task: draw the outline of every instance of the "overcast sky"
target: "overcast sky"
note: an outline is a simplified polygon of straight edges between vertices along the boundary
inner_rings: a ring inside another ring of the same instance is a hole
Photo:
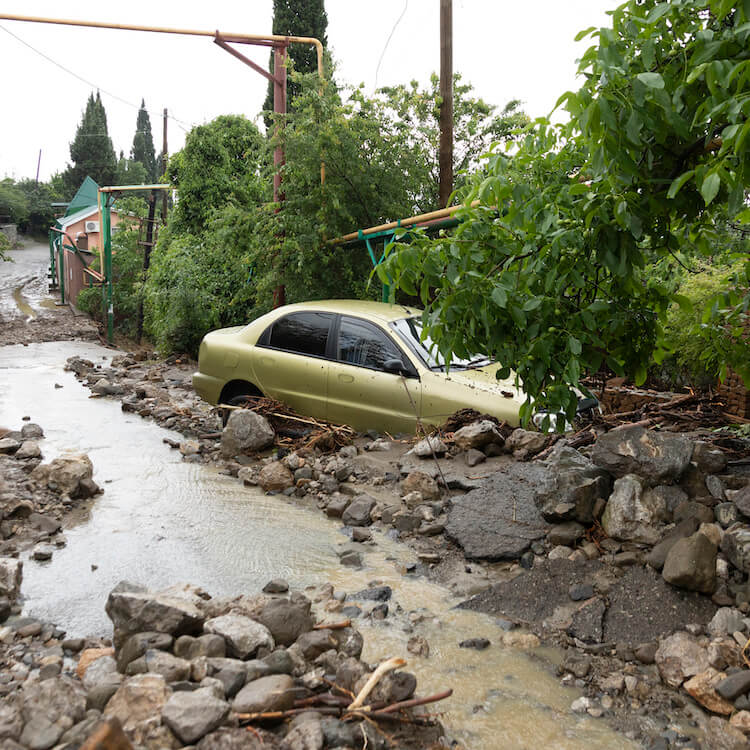
[[[169,120],[169,151],[179,150],[190,127],[225,113],[240,113],[254,119],[263,104],[266,80],[205,38],[77,28],[0,20],[0,94],[3,104],[0,120],[0,177],[34,177],[41,148],[41,180],[66,167],[70,145],[90,91],[99,89],[107,112],[109,129],[116,151],[130,154],[139,102],[144,98],[150,113],[157,153],[161,145],[161,112],[166,107],[174,118]],[[561,93],[575,86],[576,59],[586,48],[587,42],[574,43],[574,35],[584,27],[608,25],[607,11],[618,4],[612,0],[453,0],[454,28],[454,66],[487,102],[501,106],[512,98],[520,98],[531,117],[547,114]],[[427,81],[431,72],[439,70],[439,0],[326,0],[329,46],[338,64],[337,81],[365,85],[367,90],[412,80]],[[272,0],[130,0],[126,3],[105,3],[93,0],[3,0],[0,13],[260,34],[271,32]],[[247,47],[244,51],[261,65],[267,65],[266,49]]]

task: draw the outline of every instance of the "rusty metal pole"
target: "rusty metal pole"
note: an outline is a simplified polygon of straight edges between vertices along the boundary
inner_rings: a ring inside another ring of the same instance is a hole
[[[453,71],[452,48],[452,0],[440,0],[440,94],[441,98],[440,117],[439,174],[439,208],[445,208],[448,204],[453,188]]]
[[[273,199],[277,206],[277,214],[281,209],[280,205],[284,199],[284,195],[281,184],[281,169],[285,162],[283,147],[279,139],[283,124],[281,117],[285,115],[287,110],[287,80],[286,65],[287,45],[274,45],[274,112],[278,118],[275,127],[277,141],[274,153],[274,168]],[[285,305],[285,287],[282,283],[276,287],[274,294],[274,307]]]

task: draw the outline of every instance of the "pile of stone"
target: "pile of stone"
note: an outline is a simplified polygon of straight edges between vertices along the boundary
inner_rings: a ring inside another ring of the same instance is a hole
[[[40,443],[44,437],[43,429],[35,423],[27,423],[19,430],[6,432],[0,440],[0,555],[13,555],[31,545],[36,545],[33,554],[34,559],[45,560],[50,558],[55,547],[64,545],[61,522],[65,514],[102,491],[92,478],[93,468],[90,460],[86,454],[66,454],[44,464]]]
[[[382,724],[351,715],[346,708],[371,677],[374,669],[360,659],[364,639],[345,621],[316,627],[311,610],[312,602],[300,593],[290,593],[283,580],[267,583],[263,593],[216,600],[197,587],[182,584],[157,592],[121,582],[109,595],[105,609],[113,624],[112,647],[91,639],[63,639],[63,633],[28,618],[17,618],[0,630],[0,651],[3,667],[0,677],[0,740],[5,748],[78,748],[102,720],[118,720],[131,744],[145,748],[176,748],[193,745],[203,749],[243,747],[320,750],[331,747],[427,747],[442,735],[439,725],[419,718],[414,709],[393,713],[400,719]],[[364,702],[376,710],[413,698],[417,686],[414,674],[394,669],[383,674]]]

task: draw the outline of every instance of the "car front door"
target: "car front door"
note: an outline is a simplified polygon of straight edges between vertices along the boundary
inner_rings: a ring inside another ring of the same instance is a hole
[[[348,424],[360,430],[374,429],[383,432],[414,432],[420,405],[420,381],[412,362],[387,333],[374,324],[359,318],[340,316],[336,344],[328,375],[328,419],[334,422]],[[409,374],[405,376],[385,369],[386,362],[400,360]]]
[[[326,408],[329,362],[326,358],[329,334],[335,317],[332,313],[307,311],[289,314],[276,320],[262,335],[254,350],[253,367],[258,384],[264,394],[287,404],[300,414],[322,419],[326,419]]]

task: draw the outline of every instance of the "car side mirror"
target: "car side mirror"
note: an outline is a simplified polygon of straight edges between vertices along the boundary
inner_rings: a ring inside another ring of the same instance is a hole
[[[383,365],[384,370],[390,373],[402,375],[407,375],[408,371],[402,360],[397,358],[393,358],[385,361]]]

